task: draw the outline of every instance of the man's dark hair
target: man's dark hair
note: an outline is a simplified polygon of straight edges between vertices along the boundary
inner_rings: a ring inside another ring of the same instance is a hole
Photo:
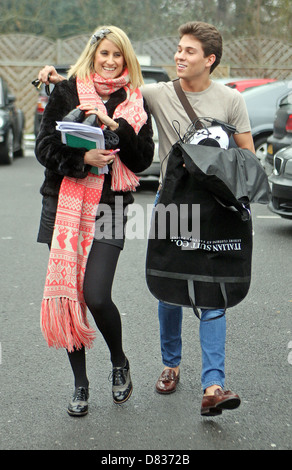
[[[205,58],[213,53],[216,57],[216,61],[212,65],[210,69],[210,74],[219,64],[222,56],[223,48],[223,42],[222,37],[218,30],[212,25],[204,22],[189,22],[184,24],[179,27],[179,35],[181,39],[185,35],[193,35],[201,43],[204,53]]]

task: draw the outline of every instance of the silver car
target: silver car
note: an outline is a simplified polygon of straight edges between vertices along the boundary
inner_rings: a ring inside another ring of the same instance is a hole
[[[273,129],[275,114],[282,98],[286,96],[288,92],[292,87],[292,80],[286,80],[284,81],[277,81],[246,90],[241,93],[246,103],[251,125],[251,131],[253,138],[257,157],[264,167],[266,162],[267,149],[268,145],[267,140],[269,136],[273,133]]]

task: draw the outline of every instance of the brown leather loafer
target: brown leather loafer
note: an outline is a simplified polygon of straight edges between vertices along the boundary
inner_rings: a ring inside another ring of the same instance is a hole
[[[203,398],[201,408],[201,416],[216,416],[221,414],[222,410],[229,409],[234,409],[240,406],[241,401],[238,395],[230,391],[224,391],[220,389],[216,389],[213,396],[204,395]]]
[[[161,394],[168,394],[172,393],[176,391],[176,387],[179,381],[180,373],[176,374],[174,370],[172,369],[165,369],[161,374],[156,383],[156,391]]]

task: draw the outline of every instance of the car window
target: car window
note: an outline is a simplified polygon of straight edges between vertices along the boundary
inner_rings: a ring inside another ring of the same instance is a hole
[[[292,92],[290,93],[281,100],[280,105],[281,106],[285,105],[292,104]]]
[[[8,101],[8,88],[7,84],[5,80],[1,79],[1,106],[7,106],[9,104]]]
[[[3,94],[4,95],[3,91],[2,80],[0,80],[0,106],[4,106],[5,102],[4,104],[4,98]]]
[[[157,83],[157,80],[154,78],[149,77],[145,78],[145,76],[143,79],[145,84]]]
[[[153,133],[153,137],[154,141],[158,141],[158,131],[156,123],[154,119],[152,117],[152,123]]]

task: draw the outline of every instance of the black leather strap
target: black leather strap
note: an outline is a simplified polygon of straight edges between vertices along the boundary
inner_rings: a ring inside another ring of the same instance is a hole
[[[180,84],[180,80],[178,78],[174,80],[173,81],[173,85],[176,93],[180,101],[191,121],[192,122],[198,119],[198,117],[189,102],[185,94],[182,89]],[[198,126],[196,127],[202,127],[200,122],[198,120]]]

